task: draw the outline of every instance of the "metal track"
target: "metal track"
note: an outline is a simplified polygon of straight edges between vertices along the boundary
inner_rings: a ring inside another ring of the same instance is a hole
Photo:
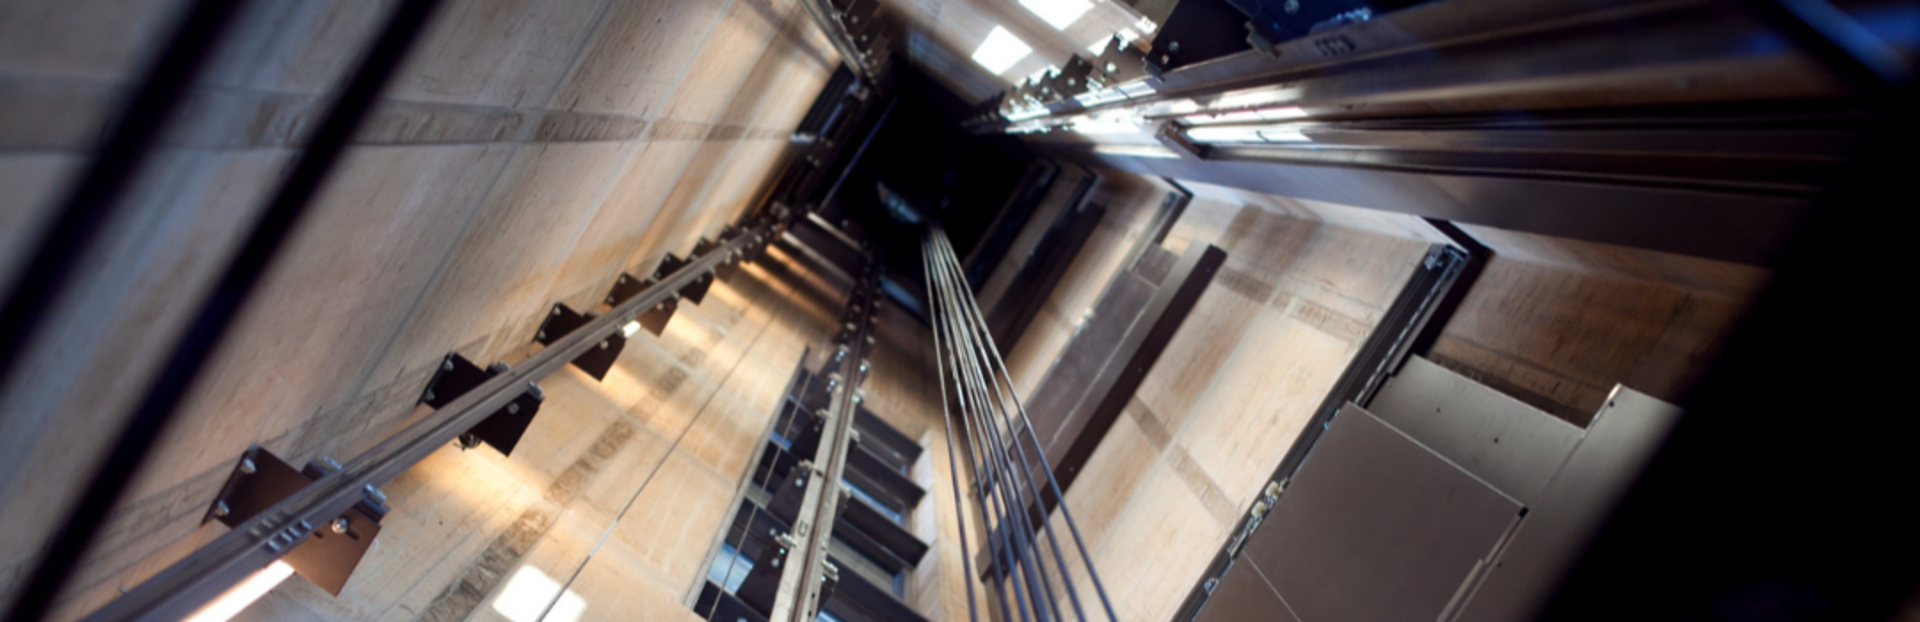
[[[866,358],[872,344],[871,331],[876,320],[874,305],[880,291],[878,264],[871,263],[853,286],[835,354],[838,369],[829,375],[831,399],[825,416],[826,426],[813,463],[820,469],[817,477],[810,477],[792,534],[798,544],[782,571],[776,598],[769,621],[812,622],[823,604],[822,592],[832,533],[842,496],[840,483],[845,473],[857,409],[864,398],[857,387],[869,371]],[[824,468],[817,466],[825,456]]]
[[[502,408],[526,390],[527,385],[554,372],[595,347],[641,313],[677,296],[677,292],[726,262],[745,256],[747,249],[762,246],[784,228],[771,222],[761,222],[665,277],[660,282],[522,361],[520,365],[496,376],[356,458],[178,562],[86,618],[90,622],[181,619],[247,577],[270,564],[323,525],[372,493],[375,486],[387,482]]]

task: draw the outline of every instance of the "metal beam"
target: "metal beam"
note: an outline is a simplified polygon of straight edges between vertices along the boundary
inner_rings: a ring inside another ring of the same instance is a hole
[[[531,383],[552,373],[598,345],[625,324],[708,275],[723,262],[732,261],[763,245],[784,226],[765,220],[708,253],[691,259],[688,264],[606,313],[557,340],[508,371],[495,376],[358,457],[176,563],[86,618],[89,622],[180,619],[287,552],[293,544],[304,540],[314,529],[363,500],[377,484],[387,482],[519,397]]]

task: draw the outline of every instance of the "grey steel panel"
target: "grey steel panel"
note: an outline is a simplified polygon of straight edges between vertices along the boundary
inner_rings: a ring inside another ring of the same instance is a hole
[[[1537,503],[1551,478],[1579,441],[1584,430],[1418,356],[1410,357],[1367,406],[1368,411],[1527,506]]]
[[[1532,618],[1599,529],[1677,421],[1681,412],[1678,407],[1624,387],[1617,387],[1573,453],[1552,480],[1538,506],[1534,507],[1456,619],[1465,622],[1519,621]]]
[[[1153,299],[1157,290],[1149,282],[1129,272],[1118,272],[1104,297],[1097,302],[1091,314],[1056,359],[1029,400],[1027,411],[1033,419],[1032,425],[1042,445],[1049,448],[1059,446],[1062,454],[1066,444],[1059,439],[1073,413],[1086,398],[1100,373],[1121,348],[1124,337]],[[1049,460],[1057,460],[1060,456],[1050,450]]]
[[[1463,585],[1508,533],[1521,512],[1521,505],[1359,407],[1348,403],[1335,417],[1260,527],[1249,540],[1241,559],[1253,561],[1300,619],[1306,622],[1391,622],[1436,620]]]
[[[1281,598],[1268,584],[1252,564],[1237,564],[1229,569],[1214,589],[1206,605],[1195,618],[1195,622],[1234,622],[1258,620],[1267,620],[1279,622],[1299,622]]]

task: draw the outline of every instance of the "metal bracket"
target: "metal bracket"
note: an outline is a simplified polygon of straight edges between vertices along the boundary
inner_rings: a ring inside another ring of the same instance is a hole
[[[381,529],[379,522],[388,511],[383,495],[368,497],[325,525],[289,529],[287,541],[281,546],[291,546],[281,558],[303,577],[336,597]],[[314,481],[339,469],[338,464],[325,456],[298,470],[262,447],[254,446],[245,452],[202,521],[217,520],[231,528],[237,527]]]
[[[464,449],[470,449],[484,442],[505,455],[509,455],[537,413],[544,398],[544,393],[537,384],[528,381],[526,390],[506,405],[459,436],[457,442]],[[494,376],[509,371],[507,365],[497,362],[484,371],[457,353],[449,353],[423,394],[422,402],[436,409],[443,407]]]
[[[570,363],[596,380],[603,380],[623,349],[626,342],[626,335],[616,332],[601,341],[598,347],[573,359]],[[575,330],[595,319],[597,315],[589,313],[583,314],[575,311],[563,304],[556,303],[535,336],[535,341],[543,345],[550,345]]]
[[[618,279],[606,299],[606,304],[610,307],[617,307],[633,297],[650,288],[658,282],[656,278],[640,279],[624,273]],[[638,315],[635,319],[644,329],[656,336],[661,335],[677,308],[678,298],[669,299]]]

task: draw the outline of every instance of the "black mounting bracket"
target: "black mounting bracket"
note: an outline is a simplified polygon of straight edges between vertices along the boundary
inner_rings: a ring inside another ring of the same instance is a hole
[[[616,361],[626,342],[626,336],[620,332],[616,332],[601,341],[599,346],[573,359],[570,363],[596,380],[604,380],[606,373]],[[535,335],[535,342],[548,346],[598,317],[591,313],[581,314],[562,304],[556,303]]]
[[[605,301],[609,307],[616,307],[656,284],[657,280],[652,278],[642,279],[623,273],[617,280]],[[661,335],[677,308],[678,298],[670,298],[665,301],[638,315],[635,319],[644,329],[656,336]]]
[[[509,455],[537,413],[544,398],[544,393],[536,383],[528,382],[526,391],[460,436],[457,443],[464,449],[470,449],[484,442],[505,455]],[[497,362],[483,370],[456,353],[449,353],[422,395],[422,402],[437,410],[498,374],[508,371],[506,364]]]
[[[312,528],[307,538],[287,551],[281,559],[307,580],[337,596],[381,529],[379,523],[388,511],[383,494],[369,487],[366,498],[329,523]],[[338,464],[327,458],[312,462],[299,471],[263,447],[255,446],[246,451],[202,521],[217,520],[231,528],[237,527],[318,479],[340,469]]]

